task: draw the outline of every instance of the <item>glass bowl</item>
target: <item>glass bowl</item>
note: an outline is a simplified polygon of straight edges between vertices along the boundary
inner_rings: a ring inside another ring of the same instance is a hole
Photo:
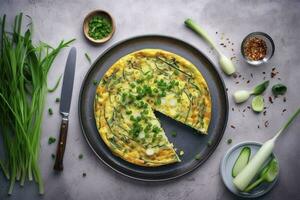
[[[252,65],[260,65],[264,63],[267,63],[272,57],[274,53],[275,49],[275,45],[272,39],[268,34],[261,32],[253,32],[249,34],[243,39],[241,46],[241,52],[243,57],[246,62]],[[246,57],[244,50],[244,46],[246,41],[250,38],[253,38],[251,37],[256,37],[265,41],[267,47],[267,51],[265,56],[263,59],[259,60],[251,60]]]

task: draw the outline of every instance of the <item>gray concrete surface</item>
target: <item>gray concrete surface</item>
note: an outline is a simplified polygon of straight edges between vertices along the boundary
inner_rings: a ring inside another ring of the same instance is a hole
[[[60,88],[53,94],[49,94],[47,100],[47,107],[53,107],[54,115],[49,117],[46,111],[44,117],[40,162],[45,185],[45,196],[38,196],[36,184],[28,183],[23,189],[16,185],[13,196],[8,197],[6,193],[8,185],[1,174],[0,179],[0,199],[40,199],[55,200],[71,199],[88,200],[93,199],[116,200],[124,199],[133,200],[163,200],[170,199],[175,200],[188,199],[193,200],[236,199],[224,186],[219,175],[219,167],[220,161],[226,150],[236,143],[247,140],[264,141],[274,135],[277,129],[300,104],[300,58],[299,54],[300,44],[300,1],[292,0],[287,1],[273,0],[264,1],[260,0],[229,0],[225,1],[209,0],[163,0],[159,1],[149,0],[125,0],[121,1],[113,0],[63,0],[0,0],[0,15],[6,13],[11,23],[16,13],[21,11],[29,15],[34,19],[35,31],[35,39],[45,41],[55,46],[62,39],[76,38],[74,45],[78,50],[77,68],[72,102],[69,134],[65,157],[65,171],[60,175],[55,175],[52,170],[53,164],[50,154],[55,152],[56,145],[47,145],[48,136],[57,136],[59,131],[60,119],[58,112],[59,105],[55,103],[55,98],[59,96]],[[84,76],[90,67],[84,56],[85,51],[94,59],[106,49],[118,41],[132,36],[155,33],[174,36],[193,44],[200,49],[217,64],[216,58],[205,44],[189,30],[183,26],[183,21],[188,17],[193,18],[206,29],[219,44],[228,38],[234,43],[232,52],[231,47],[221,48],[226,55],[231,56],[235,53],[238,58],[236,65],[239,71],[245,79],[240,78],[236,79],[223,76],[229,91],[230,110],[228,126],[224,136],[220,144],[208,161],[194,172],[174,181],[159,183],[144,183],[128,179],[116,173],[97,160],[84,139],[79,125],[77,108],[79,91]],[[300,117],[278,141],[275,152],[278,156],[280,164],[280,175],[279,182],[273,190],[261,199],[279,200],[283,199],[300,200],[300,154],[299,143]],[[265,95],[268,109],[266,115],[254,113],[250,110],[242,111],[250,102],[237,106],[232,102],[231,95],[233,91],[243,88],[249,88],[262,81],[264,76],[270,79],[270,72],[274,66],[281,73],[271,80],[271,85],[277,82],[282,82],[288,86],[285,104],[282,97],[275,99],[272,105],[266,98],[272,94],[269,88]],[[258,67],[252,67],[243,62],[239,51],[241,41],[245,35],[253,31],[263,31],[270,34],[275,41],[276,49],[274,57],[268,64]],[[84,38],[82,32],[82,22],[85,15],[90,11],[96,9],[105,9],[115,17],[117,27],[116,32],[112,40],[101,46],[92,46]],[[68,50],[64,50],[58,57],[54,64],[49,76],[49,85],[53,85],[58,76],[63,73],[66,58]],[[82,160],[77,159],[80,152],[85,156]],[[226,144],[229,138],[234,139],[231,145]],[[270,125],[265,129],[264,124],[267,119]],[[87,173],[86,178],[81,177],[83,172]],[[221,33],[225,33],[222,41]],[[251,72],[255,78],[251,79]],[[236,126],[234,130],[230,125]],[[250,84],[245,82],[250,79]],[[281,111],[287,109],[286,113]]]

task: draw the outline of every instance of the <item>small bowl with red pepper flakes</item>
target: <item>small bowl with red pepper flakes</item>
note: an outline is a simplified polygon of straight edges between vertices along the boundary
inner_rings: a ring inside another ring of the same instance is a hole
[[[260,65],[264,63],[266,63],[271,59],[273,55],[275,50],[275,46],[273,41],[271,37],[267,34],[262,32],[253,32],[246,36],[242,42],[241,49],[242,54],[246,62],[252,65]]]

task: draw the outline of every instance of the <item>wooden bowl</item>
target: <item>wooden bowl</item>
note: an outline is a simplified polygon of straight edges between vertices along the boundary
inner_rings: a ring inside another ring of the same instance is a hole
[[[90,12],[85,18],[83,22],[83,31],[86,38],[86,39],[95,44],[101,44],[106,42],[111,39],[115,31],[115,24],[113,19],[111,15],[107,12],[103,10],[95,10],[91,12]],[[100,16],[104,17],[108,19],[112,26],[112,30],[110,34],[107,36],[101,39],[94,39],[88,35],[89,26],[88,28],[89,21],[95,16]]]

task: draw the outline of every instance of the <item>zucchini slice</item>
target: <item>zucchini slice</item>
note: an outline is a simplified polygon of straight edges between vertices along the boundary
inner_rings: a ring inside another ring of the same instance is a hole
[[[250,147],[244,147],[241,151],[236,161],[235,161],[234,165],[232,169],[232,177],[236,177],[248,163],[251,155],[251,151]]]

